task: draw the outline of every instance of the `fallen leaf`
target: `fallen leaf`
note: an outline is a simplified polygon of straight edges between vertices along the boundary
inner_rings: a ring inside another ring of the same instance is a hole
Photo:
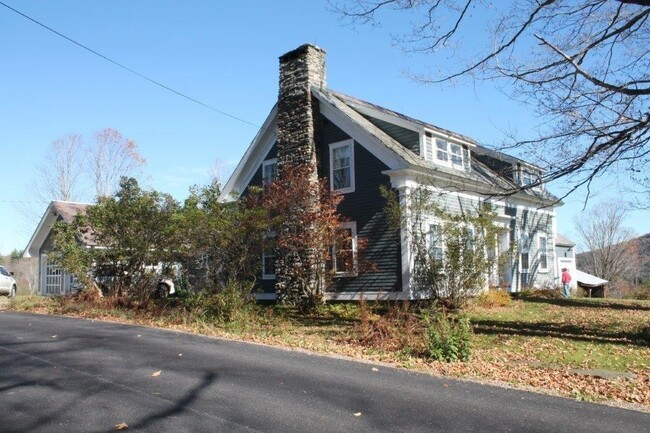
[[[378,369],[373,367],[372,370],[374,372],[380,371]]]
[[[182,353],[179,353],[178,356],[181,357],[182,357]]]
[[[55,338],[58,336],[56,335],[52,335],[51,338]]]
[[[161,370],[159,370],[151,374],[151,377],[156,377],[160,376],[161,372]]]
[[[137,337],[141,337],[141,335],[137,335]]]
[[[355,415],[353,416],[357,417],[361,416],[362,413],[360,412],[358,412],[353,414]]]
[[[123,430],[128,429],[128,425],[126,423],[122,422],[120,423],[115,425],[115,428],[118,430]]]

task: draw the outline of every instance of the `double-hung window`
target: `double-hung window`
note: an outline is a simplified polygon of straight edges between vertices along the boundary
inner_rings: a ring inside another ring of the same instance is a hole
[[[331,190],[342,193],[354,192],[355,187],[354,170],[354,144],[353,140],[348,140],[336,143],[329,144],[330,154],[330,178]]]
[[[262,163],[262,181],[263,185],[267,185],[277,179],[277,159],[276,158],[267,160]]]
[[[274,233],[269,233],[264,236],[263,240],[262,259],[262,279],[276,279],[275,258],[276,260],[275,251],[275,239],[276,237]]]
[[[428,239],[428,244],[429,254],[431,258],[438,261],[442,261],[444,258],[444,247],[443,230],[441,224],[429,224]]]
[[[540,172],[522,167],[521,167],[519,172],[520,184],[525,187],[540,182]]]
[[[548,272],[548,240],[546,235],[539,235],[538,240],[538,248],[539,264],[539,268],[540,272]]]
[[[449,143],[449,147],[451,156],[451,162],[453,167],[458,168],[463,168],[463,151],[462,146],[453,143]]]
[[[436,159],[441,162],[446,163],[448,163],[449,159],[448,144],[445,140],[437,139],[436,140]]]
[[[464,169],[464,159],[463,148],[460,144],[452,143],[440,138],[434,138],[430,132],[425,131],[422,142],[422,150],[421,154],[426,161],[434,162],[440,164],[446,165],[458,169]]]
[[[332,258],[333,262],[333,269],[337,275],[354,275],[357,271],[357,245],[356,222],[346,222],[341,224],[337,230],[337,237],[334,242]]]

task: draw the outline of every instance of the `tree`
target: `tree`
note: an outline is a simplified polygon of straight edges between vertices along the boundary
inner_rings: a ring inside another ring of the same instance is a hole
[[[351,233],[339,229],[344,219],[338,212],[337,207],[343,197],[331,191],[325,178],[319,179],[314,189],[305,187],[306,181],[313,172],[309,165],[289,165],[283,168],[278,179],[265,186],[258,196],[262,207],[268,211],[269,227],[264,241],[266,250],[272,250],[275,258],[276,288],[278,302],[296,305],[305,313],[323,302],[325,290],[330,287],[335,270],[332,266],[332,248],[337,245],[352,245]],[[351,273],[360,272],[359,263],[354,261],[353,248],[338,248],[351,253],[340,257],[343,262],[340,269],[348,269]]]
[[[463,78],[499,81],[506,85],[512,97],[532,106],[542,118],[539,135],[509,141],[509,145],[518,148],[544,169],[545,173],[538,181],[524,188],[534,187],[543,182],[566,178],[572,187],[568,194],[583,185],[589,187],[593,180],[606,171],[624,169],[649,192],[650,183],[645,175],[648,162],[650,131],[650,43],[650,0],[515,0],[494,2],[477,0],[350,0],[334,2],[335,10],[353,23],[382,23],[382,12],[402,12],[414,18],[410,32],[396,37],[396,42],[408,51],[448,59],[448,55],[462,64],[457,69],[447,69],[439,75],[416,75],[417,80],[427,83],[449,83]],[[477,29],[483,30],[482,38],[471,33]]]
[[[145,163],[145,159],[137,152],[137,145],[133,140],[125,138],[118,130],[107,128],[94,133],[95,141],[87,148],[89,169],[96,192],[96,197],[109,197],[118,185],[122,177],[132,177],[138,169]]]
[[[74,201],[78,200],[82,192],[82,187],[80,183],[83,167],[83,138],[76,134],[69,134],[53,141],[45,156],[44,162],[38,168],[37,183],[33,185],[33,190],[40,201],[47,202],[53,200]]]
[[[92,285],[91,280],[103,282],[105,293],[120,295],[125,294],[141,302],[148,300],[159,276],[151,267],[162,265],[162,275],[169,273],[178,249],[173,216],[178,210],[179,206],[171,196],[155,191],[143,191],[134,178],[122,178],[119,189],[113,197],[101,197],[97,204],[88,208],[85,214],[77,214],[72,224],[58,223],[54,229],[55,253],[54,257],[64,269],[81,279],[86,287]],[[97,248],[88,248],[77,241],[81,238],[91,239]]]
[[[632,280],[638,275],[640,266],[637,244],[633,242],[634,234],[633,230],[624,225],[627,214],[627,210],[623,203],[614,201],[597,204],[590,211],[575,220],[575,226],[579,236],[579,242],[584,252],[577,257],[579,267],[585,271],[604,279],[610,281],[610,289],[615,291],[624,279]]]
[[[189,269],[202,269],[205,273],[203,277],[206,283],[211,285],[211,291],[218,291],[228,286],[247,285],[250,291],[261,271],[260,259],[262,255],[262,240],[270,224],[265,210],[254,201],[253,196],[248,196],[236,201],[225,203],[219,200],[221,191],[219,182],[215,181],[210,185],[203,187],[193,187],[180,212],[176,215],[174,224],[178,229],[180,256]]]
[[[395,191],[382,187],[382,193],[386,199],[386,209],[390,221],[390,225],[401,230],[409,240],[413,259],[413,278],[418,291],[424,296],[439,299],[452,308],[461,308],[468,298],[478,294],[487,286],[489,276],[499,269],[500,262],[509,258],[507,251],[497,255],[498,239],[503,230],[495,224],[496,215],[487,204],[477,204],[476,209],[468,209],[458,213],[453,213],[443,208],[437,200],[439,194],[430,186],[425,183],[409,190],[408,196],[400,198]]]
[[[132,177],[145,162],[144,158],[137,152],[137,146],[134,141],[123,137],[119,131],[109,128],[94,133],[94,141],[87,144],[81,135],[69,134],[53,141],[45,156],[43,163],[38,166],[38,176],[34,177],[32,188],[39,201],[47,203],[53,200],[76,201],[86,198],[90,190],[94,190],[97,198],[110,196],[123,176]],[[33,213],[39,216],[43,210],[39,210]]]

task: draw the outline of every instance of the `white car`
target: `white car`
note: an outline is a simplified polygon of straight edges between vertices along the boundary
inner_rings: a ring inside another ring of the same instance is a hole
[[[0,294],[6,295],[13,298],[16,294],[17,287],[15,279],[13,277],[13,272],[7,271],[4,267],[0,266]]]

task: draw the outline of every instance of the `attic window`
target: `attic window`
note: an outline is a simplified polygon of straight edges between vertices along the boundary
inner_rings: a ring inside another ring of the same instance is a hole
[[[277,158],[263,161],[262,168],[262,179],[263,185],[267,185],[276,180],[277,178]]]
[[[352,140],[346,140],[344,141],[330,144],[330,182],[331,190],[341,193],[347,193],[354,192],[355,188],[354,169],[354,149]]]
[[[539,171],[531,170],[526,168],[520,167],[519,174],[519,179],[520,185],[524,187],[532,185],[537,183],[539,187],[541,173]]]
[[[423,144],[421,153],[425,160],[436,163],[450,166],[457,169],[464,169],[463,153],[463,149],[461,145],[455,143],[451,143],[445,140],[433,137],[432,133],[425,131],[423,139]]]

